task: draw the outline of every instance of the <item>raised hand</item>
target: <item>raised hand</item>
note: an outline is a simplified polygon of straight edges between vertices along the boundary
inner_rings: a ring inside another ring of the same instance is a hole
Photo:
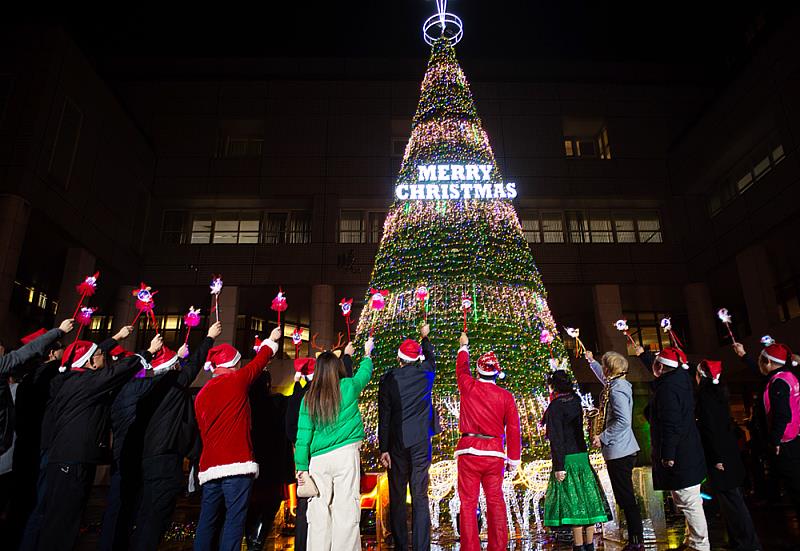
[[[154,354],[161,350],[163,346],[163,340],[160,334],[156,334],[151,341],[150,346],[147,350],[152,354]]]
[[[460,346],[467,346],[469,343],[469,339],[466,333],[467,332],[462,332],[461,337],[460,335],[459,342]]]
[[[275,343],[279,342],[283,334],[283,331],[282,327],[278,326],[278,327],[273,328],[270,334],[269,339]]]
[[[70,333],[74,328],[75,323],[73,319],[68,319],[63,321],[62,321],[59,327],[60,330],[65,333]]]
[[[373,338],[370,337],[365,343],[364,348],[366,357],[371,357],[372,352],[374,348],[374,342]]]
[[[585,358],[588,360],[586,361],[592,362],[594,359],[593,352],[587,350],[585,353]]]
[[[746,351],[743,345],[743,344],[737,342],[732,344],[735,353],[740,357],[744,357],[746,355]]]
[[[177,352],[178,357],[184,359],[189,356],[189,349],[188,345],[184,343],[179,349]]]
[[[641,346],[636,345],[636,354],[637,356],[641,356],[645,351],[645,349]]]
[[[352,342],[348,342],[344,349],[344,354],[350,356],[354,354],[355,350]]]
[[[117,341],[121,341],[126,339],[130,336],[133,331],[133,326],[123,326],[113,338]]]
[[[427,322],[421,327],[420,332],[420,334],[422,338],[428,337],[428,336],[430,332],[430,326]]]
[[[221,335],[222,331],[222,327],[221,322],[217,321],[209,327],[207,336],[213,339],[217,338]]]

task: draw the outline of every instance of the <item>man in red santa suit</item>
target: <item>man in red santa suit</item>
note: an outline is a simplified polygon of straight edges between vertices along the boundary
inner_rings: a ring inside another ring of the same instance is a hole
[[[460,405],[459,428],[461,435],[456,451],[458,474],[458,490],[460,501],[460,530],[462,551],[477,551],[481,549],[477,520],[478,498],[482,485],[486,499],[488,527],[488,551],[498,551],[506,549],[508,542],[507,514],[502,486],[506,469],[513,475],[520,462],[521,452],[520,422],[517,407],[512,394],[496,385],[497,376],[503,377],[498,360],[493,351],[483,354],[477,361],[478,378],[473,378],[470,371],[468,346],[469,340],[466,333],[462,333],[457,358],[457,381],[461,398]]]
[[[221,344],[210,349],[205,368],[212,371],[212,378],[199,392],[195,402],[196,417],[203,447],[199,464],[199,481],[203,489],[200,514],[193,549],[200,551],[211,551],[221,512],[224,508],[221,534],[219,538],[219,550],[239,551],[244,531],[248,503],[253,481],[258,474],[258,465],[254,459],[250,430],[251,426],[251,412],[248,397],[248,389],[268,364],[278,347],[278,342],[282,335],[282,327],[275,327],[266,341],[257,341],[257,354],[251,362],[240,369],[241,354],[229,344]]]

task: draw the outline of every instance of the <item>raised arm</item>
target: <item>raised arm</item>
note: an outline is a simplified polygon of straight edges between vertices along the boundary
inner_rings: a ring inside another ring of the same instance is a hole
[[[436,366],[436,354],[433,346],[428,337],[430,331],[430,327],[427,323],[422,326],[420,331],[421,339],[421,346],[423,351],[424,359],[420,364],[420,369],[431,372],[435,372]]]
[[[189,357],[177,378],[178,384],[184,387],[188,387],[195,379],[203,367],[209,351],[213,347],[215,338],[218,338],[222,330],[221,322],[216,322],[210,327],[206,337]]]
[[[739,343],[734,343],[733,346],[734,351],[746,365],[750,371],[758,376],[762,375],[759,369],[757,361],[753,359],[753,357],[748,354],[743,344]]]
[[[273,356],[278,350],[278,342],[282,335],[282,327],[277,327],[272,330],[269,338],[263,342],[254,359],[238,371],[235,376],[243,379],[247,386],[251,385],[269,363]]]
[[[0,358],[0,375],[7,375],[15,368],[21,365],[35,357],[43,355],[51,344],[59,339],[74,328],[74,321],[70,319],[63,321],[59,327],[51,330],[16,350],[7,353]]]
[[[146,369],[153,357],[163,347],[163,341],[161,335],[157,334],[151,341],[149,348],[129,357],[118,361],[111,365],[101,369],[97,376],[89,379],[95,386],[91,389],[92,395],[99,395],[118,388],[125,384],[136,372],[142,369]]]
[[[365,353],[360,365],[358,372],[354,375],[352,379],[356,388],[358,393],[362,391],[370,381],[373,370],[373,363],[371,357],[372,352],[374,348],[374,342],[372,338],[370,338],[366,341],[364,349]]]
[[[589,364],[590,368],[598,380],[601,384],[605,384],[606,380],[601,364],[595,360],[592,351],[586,351],[585,356]]]
[[[115,335],[101,342],[97,345],[99,350],[105,353],[109,353],[120,343],[129,337],[133,330],[133,326],[123,326]]]
[[[471,376],[469,360],[469,352],[468,348],[469,340],[466,333],[463,332],[459,340],[460,347],[458,350],[456,366],[457,383],[460,393],[464,393],[474,387],[475,381]]]

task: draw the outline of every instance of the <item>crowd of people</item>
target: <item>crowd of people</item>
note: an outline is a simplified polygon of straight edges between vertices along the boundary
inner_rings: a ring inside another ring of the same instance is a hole
[[[365,434],[358,402],[373,373],[373,339],[366,340],[360,365],[353,370],[354,345],[295,360],[295,384],[288,398],[272,392],[268,366],[283,335],[280,326],[254,345],[255,357],[246,364],[236,347],[216,341],[223,330],[219,322],[212,324],[199,347],[169,350],[157,333],[146,348],[134,353],[123,347],[134,329],[128,325],[100,344],[78,339],[64,347],[64,337],[75,329],[73,320],[65,320],[58,328],[26,336],[21,347],[0,356],[0,475],[3,549],[66,550],[74,548],[99,464],[110,462],[110,482],[99,540],[100,550],[156,550],[168,529],[178,498],[187,490],[186,463],[192,466],[187,484],[201,488],[201,507],[193,542],[196,550],[239,550],[245,537],[249,550],[262,549],[289,482],[297,481],[296,548],[300,551],[358,551],[361,547],[361,447]],[[636,352],[655,377],[646,414],[649,424],[654,488],[668,492],[686,522],[684,549],[703,551],[711,549],[701,490],[706,479],[719,503],[732,549],[752,551],[762,549],[744,497],[745,472],[731,414],[721,361],[705,360],[691,369],[681,348],[668,347],[653,355],[639,347]],[[574,550],[594,550],[595,525],[612,519],[609,503],[589,459],[590,446],[602,450],[615,499],[625,518],[628,551],[644,549],[643,522],[631,479],[640,448],[633,431],[633,395],[627,356],[611,351],[596,361],[591,351],[585,356],[604,388],[603,423],[587,444],[583,405],[569,372],[557,368],[547,376],[551,399],[542,420],[551,449],[552,470],[544,502],[544,525],[572,528]],[[457,446],[460,544],[463,551],[479,551],[478,502],[483,489],[490,551],[506,549],[509,537],[503,483],[515,474],[522,456],[521,422],[513,395],[496,384],[503,375],[500,359],[489,350],[478,357],[474,376],[467,333],[459,336],[455,381],[460,392],[459,439]],[[425,323],[417,340],[407,339],[397,347],[397,364],[380,378],[378,394],[378,441],[381,463],[388,472],[390,530],[396,548],[431,549],[431,523],[428,496],[432,438],[441,431],[432,399],[437,357]],[[782,480],[800,516],[800,388],[789,347],[769,341],[755,359],[738,343],[734,350],[763,381],[761,397],[754,405],[771,471]],[[195,397],[189,387],[204,368],[212,376]],[[406,494],[411,496],[412,523],[409,534]]]

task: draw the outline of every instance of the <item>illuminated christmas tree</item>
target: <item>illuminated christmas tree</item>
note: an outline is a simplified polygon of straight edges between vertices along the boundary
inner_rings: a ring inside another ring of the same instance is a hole
[[[451,459],[458,437],[457,423],[458,401],[455,372],[458,337],[466,323],[473,363],[481,353],[494,350],[507,377],[499,383],[516,394],[523,422],[524,448],[529,459],[546,457],[546,446],[536,426],[542,412],[542,395],[546,395],[545,378],[553,365],[567,365],[566,354],[546,300],[546,293],[511,200],[517,195],[515,185],[504,181],[476,109],[468,83],[455,55],[452,37],[443,36],[433,41],[430,60],[422,83],[421,94],[396,186],[396,198],[387,216],[365,306],[359,321],[356,340],[361,344],[372,331],[376,340],[375,375],[363,401],[369,463],[375,465],[378,379],[384,371],[397,366],[397,348],[404,338],[418,338],[418,329],[426,318],[432,327],[431,339],[438,353],[435,401],[442,420],[443,434],[434,440],[434,460]]]

